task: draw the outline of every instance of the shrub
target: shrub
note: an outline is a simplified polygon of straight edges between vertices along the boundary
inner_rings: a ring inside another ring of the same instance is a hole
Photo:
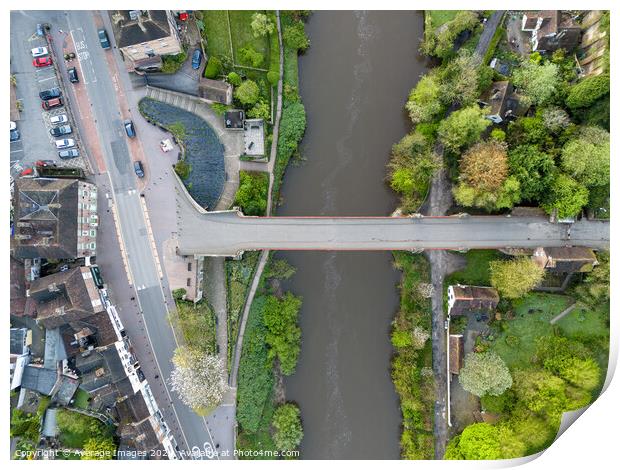
[[[598,99],[610,92],[610,74],[602,74],[600,75],[587,77],[575,85],[571,87],[568,95],[566,99],[566,104],[570,109],[584,108],[588,107],[595,103]]]
[[[256,118],[260,119],[269,120],[271,116],[271,111],[268,103],[264,100],[260,99],[258,103],[252,108],[248,111],[247,116],[251,118]]]
[[[183,51],[175,55],[166,55],[162,56],[162,65],[161,72],[171,74],[176,72],[180,69],[187,58],[187,55],[185,51]]]
[[[496,128],[491,131],[490,135],[491,139],[492,139],[499,142],[504,142],[506,138],[506,134],[502,129],[498,129]]]
[[[256,12],[252,16],[251,24],[250,24],[254,37],[262,37],[268,34],[272,34],[275,30],[275,25],[267,15],[263,13]]]
[[[475,104],[467,108],[461,109],[454,112],[440,123],[438,130],[438,135],[439,139],[449,151],[457,152],[462,148],[471,145],[477,141],[482,133],[491,123],[485,116],[485,111]]]
[[[182,180],[186,180],[188,178],[191,171],[191,166],[183,160],[179,160],[174,166],[174,169],[177,174]]]
[[[267,74],[267,79],[269,83],[273,86],[275,86],[278,84],[279,78],[279,72],[273,71],[269,71]]]
[[[242,80],[240,76],[235,72],[230,72],[227,77],[228,82],[232,85],[235,86],[239,86],[242,82]]]
[[[244,47],[239,50],[239,56],[242,62],[246,64],[256,68],[261,66],[264,61],[264,57],[261,53],[256,51],[252,46],[248,45],[248,46]]]
[[[301,333],[300,329],[297,324],[298,314],[302,303],[301,298],[295,296],[288,291],[280,300],[274,296],[269,296],[264,306],[263,313],[263,321],[268,330],[265,339],[270,348],[269,353],[270,358],[278,358],[281,370],[284,375],[291,375],[295,370],[300,349]]]
[[[303,432],[299,408],[295,405],[291,403],[287,403],[278,407],[274,412],[272,424],[275,430],[273,437],[275,443],[278,449],[286,451],[294,450],[301,442],[303,436]]]
[[[529,258],[514,258],[516,259],[504,261],[492,261],[489,263],[490,271],[490,281],[492,286],[496,288],[501,296],[510,299],[520,298],[536,286],[542,281],[544,274],[544,269]]]
[[[261,216],[265,214],[267,203],[267,197],[269,181],[269,177],[266,173],[258,172],[253,172],[239,171],[240,180],[239,187],[235,196],[235,205],[240,206],[246,215]]]
[[[283,39],[285,45],[290,48],[296,50],[303,52],[310,46],[310,42],[305,32],[305,28],[303,22],[299,21],[294,24],[290,26],[284,28]]]
[[[254,81],[250,80],[244,80],[236,89],[234,93],[236,99],[237,99],[244,105],[252,105],[256,103],[260,95],[260,90],[258,86]]]
[[[211,56],[208,60],[207,64],[205,68],[204,75],[206,78],[213,79],[217,78],[222,70],[222,62],[216,56]]]
[[[174,300],[183,300],[187,292],[185,288],[180,288],[172,290],[172,293]]]

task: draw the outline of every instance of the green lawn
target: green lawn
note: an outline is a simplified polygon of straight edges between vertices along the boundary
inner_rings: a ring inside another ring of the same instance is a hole
[[[198,350],[208,354],[214,354],[216,349],[215,314],[204,299],[196,304],[181,300],[176,302],[177,312],[176,319],[176,325],[181,329],[187,346]]]
[[[230,10],[228,13],[230,20],[230,24],[234,53],[234,58],[235,64],[240,64],[239,51],[242,47],[250,46],[255,50],[263,55],[265,59],[261,68],[268,68],[270,57],[269,58],[270,49],[269,38],[266,36],[255,38],[250,26],[252,19],[252,15],[258,11],[246,10]],[[267,13],[262,10],[261,13]]]
[[[97,419],[75,412],[70,411],[66,409],[59,409],[57,413],[57,421],[59,432],[59,438],[63,446],[78,449],[83,448],[84,444],[91,438],[101,436],[108,436],[112,431]]]
[[[586,337],[590,338],[603,337],[609,334],[609,310],[605,304],[594,310],[587,309],[582,307],[578,307],[561,319],[556,323],[559,327],[564,335],[568,337],[576,337],[581,338]]]
[[[430,10],[425,12],[430,18],[430,26],[434,29],[454,19],[457,14],[460,10]]]
[[[89,393],[84,390],[80,388],[79,387],[74,397],[74,405],[76,408],[87,409],[88,407],[88,400],[90,397]]]
[[[536,350],[536,342],[539,337],[553,334],[554,327],[548,322],[572,303],[572,299],[566,296],[542,293],[532,293],[514,302],[513,307],[514,318],[502,321],[501,331],[491,343],[491,349],[501,356],[510,369],[526,367],[530,364]]]
[[[209,56],[214,55],[219,57],[224,56],[231,57],[231,46],[229,32],[227,11],[215,10],[203,11],[203,20],[205,27],[202,35],[207,39],[207,45],[206,49]]]
[[[467,262],[465,269],[454,273],[446,277],[445,281],[445,285],[462,284],[469,285],[490,286],[490,279],[489,262],[495,260],[505,257],[501,252],[494,250],[471,250],[464,254]]]

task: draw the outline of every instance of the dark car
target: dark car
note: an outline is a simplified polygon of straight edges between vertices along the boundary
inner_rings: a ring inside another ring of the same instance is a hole
[[[134,164],[134,170],[136,174],[139,178],[143,178],[145,176],[143,168],[141,161],[135,161]]]
[[[107,33],[105,29],[102,29],[98,30],[98,35],[102,48],[106,49],[110,49],[110,44],[109,39]]]
[[[132,138],[136,136],[136,134],[134,126],[132,121],[131,120],[127,120],[125,121],[124,122],[124,126],[126,133],[129,138]]]
[[[68,159],[75,158],[79,156],[79,151],[76,149],[70,149],[66,150],[63,150],[58,152],[59,157],[62,159]]]
[[[20,134],[18,130],[17,129],[13,129],[11,130],[10,131],[10,142],[14,142],[19,140],[20,138]]]
[[[42,103],[42,107],[44,110],[48,110],[57,107],[63,106],[63,103],[62,98],[58,97],[59,98],[53,98],[48,100],[44,100]]]
[[[55,137],[70,134],[72,133],[72,129],[70,125],[65,125],[56,127],[50,129],[50,134]]]
[[[42,100],[47,100],[60,97],[62,95],[62,91],[58,88],[54,88],[46,90],[40,92],[39,95]]]
[[[196,49],[193,53],[192,58],[192,68],[195,70],[199,69],[201,64],[202,57],[202,53],[200,49]]]
[[[76,67],[72,67],[67,70],[68,74],[69,80],[71,83],[77,83],[79,82],[78,73]]]

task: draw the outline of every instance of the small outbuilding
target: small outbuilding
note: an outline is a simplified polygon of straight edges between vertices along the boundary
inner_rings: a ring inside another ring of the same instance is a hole
[[[200,77],[198,88],[198,93],[200,97],[212,102],[228,105],[232,104],[233,90],[233,86],[227,82],[209,79]]]
[[[226,129],[231,130],[244,130],[244,124],[245,114],[243,110],[233,109],[235,110],[229,110],[225,112],[224,117],[224,121]]]
[[[463,358],[463,334],[451,334],[449,337],[449,365],[450,373],[458,375],[462,366]]]
[[[499,296],[497,292],[494,288],[488,287],[461,285],[450,285],[448,288],[448,311],[449,315],[464,315],[470,313],[490,313],[495,310],[499,301]]]

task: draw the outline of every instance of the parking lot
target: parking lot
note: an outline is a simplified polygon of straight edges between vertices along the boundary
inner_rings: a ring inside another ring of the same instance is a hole
[[[36,34],[38,18],[13,12],[11,20],[19,23],[19,27],[11,28],[11,74],[15,79],[15,83],[17,100],[21,103],[20,120],[16,122],[20,136],[19,140],[10,144],[10,174],[14,179],[25,169],[32,167],[37,160],[55,160],[56,166],[86,168],[86,163],[82,156],[67,160],[60,159],[54,142],[57,139],[50,134],[50,129],[56,126],[50,123],[50,118],[62,114],[70,114],[65,107],[68,99],[56,73],[55,66],[34,67],[31,49],[38,47],[46,47],[50,56],[49,47],[45,38]],[[62,89],[63,106],[46,111],[42,109],[39,92],[57,87]],[[72,133],[58,138],[70,138],[76,140],[76,134]],[[75,130],[75,123],[69,118],[69,125]]]

